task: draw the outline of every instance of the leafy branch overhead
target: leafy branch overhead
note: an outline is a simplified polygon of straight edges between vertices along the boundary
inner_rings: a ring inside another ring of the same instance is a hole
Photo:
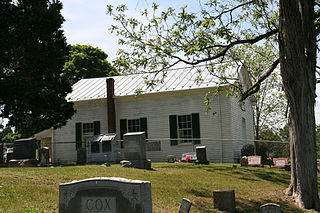
[[[213,63],[220,63],[234,61],[237,63],[243,61],[240,54],[235,58],[234,53],[238,46],[244,44],[255,45],[263,45],[266,41],[271,42],[277,40],[278,26],[278,12],[274,10],[277,3],[276,1],[250,1],[239,4],[213,1],[209,1],[200,5],[198,13],[191,12],[186,5],[178,12],[173,8],[169,8],[165,11],[159,12],[159,4],[153,3],[151,11],[146,9],[140,13],[144,20],[140,20],[133,18],[128,18],[125,14],[127,10],[126,5],[121,5],[115,8],[109,4],[107,13],[113,17],[120,25],[112,25],[110,30],[120,36],[119,44],[131,47],[130,52],[126,51],[122,49],[118,51],[118,57],[115,62],[116,66],[121,70],[127,72],[134,72],[137,70],[154,70],[163,71],[181,64],[186,64],[191,66],[202,65],[209,65]],[[270,64],[272,67],[273,61]]]

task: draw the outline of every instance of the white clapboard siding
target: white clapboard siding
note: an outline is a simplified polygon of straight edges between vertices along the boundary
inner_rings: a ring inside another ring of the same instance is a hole
[[[232,99],[231,104],[232,109],[231,110],[232,120],[231,122],[232,126],[231,131],[232,129],[232,138],[235,139],[239,139],[238,141],[234,139],[233,145],[234,143],[233,147],[234,157],[238,159],[241,157],[241,149],[245,144],[249,143],[253,143],[252,141],[254,138],[253,119],[253,115],[252,106],[250,102],[250,99],[245,100],[244,103],[244,107],[241,108],[237,99],[233,98],[235,99]],[[245,127],[243,127],[243,118],[245,122]],[[243,128],[245,128],[245,135],[243,135]],[[249,140],[244,140],[247,139]]]
[[[75,141],[75,124],[79,122],[84,123],[91,123],[95,121],[100,121],[100,127],[102,135],[107,133],[107,104],[106,100],[95,100],[91,101],[76,102],[74,105],[76,112],[72,118],[72,119],[68,121],[66,125],[54,131],[54,141],[53,145],[54,153],[54,158],[55,162],[75,162],[77,157]]]
[[[115,98],[116,112],[116,118],[117,140],[120,140],[120,119],[135,119],[147,117],[148,135],[149,139],[161,139],[165,138],[168,140],[161,140],[161,151],[151,151],[147,153],[148,158],[155,162],[160,161],[166,161],[168,155],[174,155],[180,160],[182,153],[196,151],[192,145],[180,144],[176,146],[170,146],[169,115],[184,115],[194,113],[199,113],[201,139],[201,145],[207,146],[207,152],[208,160],[214,162],[234,162],[234,149],[236,146],[232,140],[225,140],[239,137],[239,126],[241,122],[238,115],[240,108],[232,98],[226,97],[224,93],[213,98],[210,106],[211,110],[206,113],[206,106],[204,103],[204,96],[210,89],[201,89],[197,90],[183,91],[171,93],[149,94],[145,95],[120,97]],[[84,101],[75,103],[75,108],[77,112],[69,122],[64,126],[54,131],[54,155],[55,161],[62,162],[76,162],[75,137],[75,125],[77,122],[86,123],[96,121],[100,121],[101,129],[101,133],[107,133],[107,106],[105,98],[100,100]],[[249,110],[245,113],[248,117],[247,120],[250,121]],[[237,130],[232,130],[232,128],[238,128]]]
[[[207,159],[211,162],[222,162],[221,155],[221,141],[216,140],[204,139],[206,140],[201,140],[201,144],[196,145],[184,144],[173,146],[170,145],[170,140],[161,140],[161,151],[147,151],[147,158],[151,160],[153,161],[151,162],[162,162],[167,161],[168,157],[168,155],[171,155],[176,156],[177,160],[181,160],[182,154],[188,152],[195,152],[196,150],[196,146],[206,146],[207,155]]]

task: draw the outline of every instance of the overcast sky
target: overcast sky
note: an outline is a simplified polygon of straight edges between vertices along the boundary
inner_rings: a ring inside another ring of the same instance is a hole
[[[117,39],[115,35],[110,33],[108,29],[114,22],[111,17],[107,16],[106,11],[106,7],[108,4],[113,5],[125,4],[129,7],[128,16],[138,16],[141,10],[147,8],[151,7],[153,0],[109,0],[105,1],[101,0],[61,0],[63,4],[63,9],[62,14],[66,20],[63,26],[67,40],[69,44],[85,44],[100,48],[109,55],[108,60],[111,61],[116,58],[116,53],[119,47],[117,44]],[[184,5],[192,5],[193,8],[197,5],[199,0],[185,0],[181,1],[175,0],[167,1],[169,0],[159,0],[157,1],[160,5],[160,10],[169,7],[180,8]],[[316,108],[315,112],[316,116],[316,123],[320,124],[320,89],[318,85],[317,90],[317,95],[319,98],[316,99]]]

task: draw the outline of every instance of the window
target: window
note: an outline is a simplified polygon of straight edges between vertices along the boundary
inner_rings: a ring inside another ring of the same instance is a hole
[[[247,138],[246,131],[246,119],[244,118],[242,118],[242,139],[246,139]]]
[[[147,123],[147,118],[145,117],[141,117],[143,118],[135,119],[120,119],[120,139],[123,140],[123,135],[128,132],[145,132],[145,133],[146,138],[148,138]],[[122,148],[123,148],[122,144],[121,147]]]
[[[102,152],[111,152],[111,145],[110,141],[103,141],[102,144]]]
[[[181,138],[180,143],[188,143],[192,142],[192,140],[187,138],[192,138],[192,120],[191,115],[180,115],[182,116],[178,116],[178,137]]]
[[[185,115],[170,115],[169,118],[170,141],[170,145],[175,146],[173,145],[177,145],[180,143],[187,143],[200,144],[200,126],[199,113],[191,113],[193,114]]]
[[[100,134],[100,121],[93,121],[95,122],[87,123],[82,123],[80,122],[75,124],[76,130],[75,128],[76,135],[75,139],[76,143],[76,150],[77,150],[82,147],[86,147],[85,146],[90,140],[94,135]],[[94,147],[93,149],[95,149]]]
[[[99,143],[97,140],[96,142],[92,142],[91,145],[91,153],[99,153],[100,152]]]
[[[244,111],[246,110],[245,105],[245,101],[243,101],[240,105],[241,110]]]
[[[83,135],[93,135],[94,128],[93,127],[93,123],[83,123]]]
[[[94,127],[93,123],[83,123],[82,130],[83,130],[82,133],[82,143],[83,141],[86,145],[94,135]]]
[[[140,130],[140,120],[138,119],[131,119],[129,120],[128,121],[128,132],[139,132]]]

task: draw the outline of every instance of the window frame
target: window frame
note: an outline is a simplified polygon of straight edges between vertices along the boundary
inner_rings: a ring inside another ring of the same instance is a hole
[[[192,114],[185,114],[183,115],[177,115],[177,131],[179,144],[191,144],[193,141],[193,133],[192,118]],[[184,133],[189,132],[186,134]],[[181,136],[182,135],[184,136]]]
[[[82,135],[85,136],[90,136],[92,135],[93,137],[94,133],[94,123],[92,122],[88,122],[90,123],[82,123]]]
[[[128,134],[130,132],[139,132],[141,131],[141,127],[140,118],[136,119],[127,119],[127,130]]]

